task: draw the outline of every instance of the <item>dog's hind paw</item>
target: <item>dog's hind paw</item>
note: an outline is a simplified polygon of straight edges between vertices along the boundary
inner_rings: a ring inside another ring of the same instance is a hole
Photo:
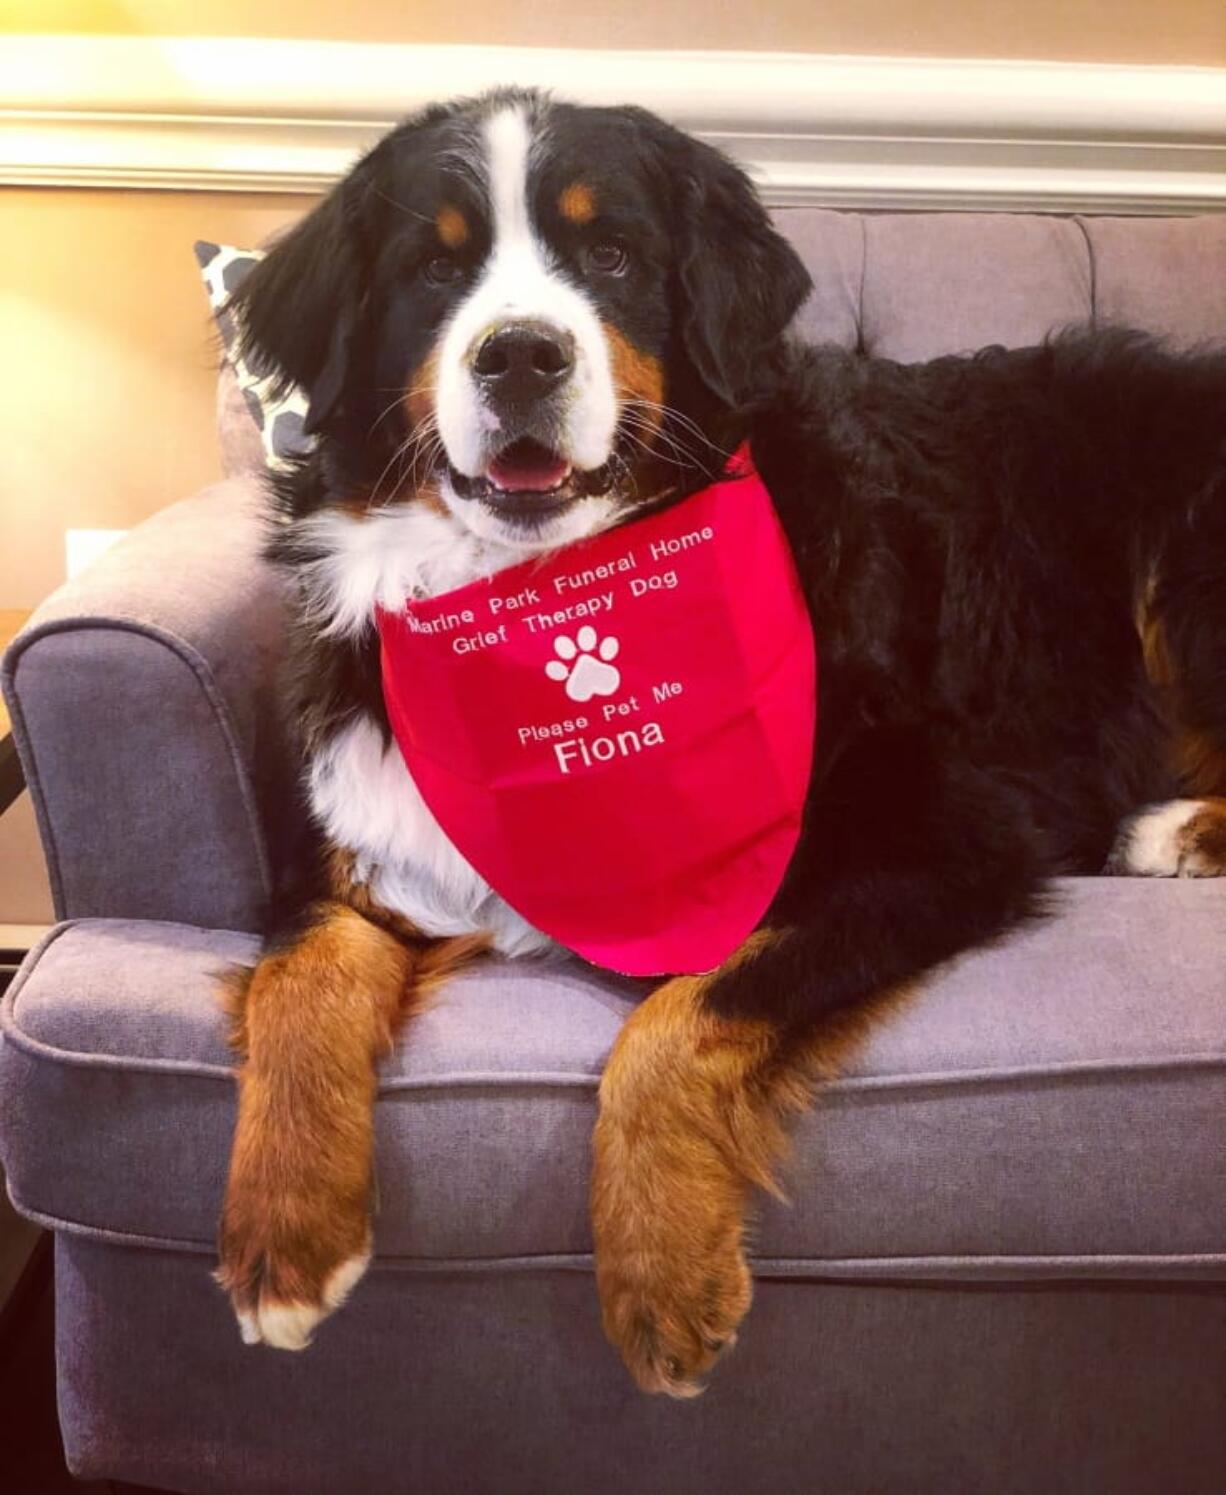
[[[1192,878],[1226,876],[1226,799],[1178,799],[1147,807],[1123,822],[1105,869],[1114,875]]]

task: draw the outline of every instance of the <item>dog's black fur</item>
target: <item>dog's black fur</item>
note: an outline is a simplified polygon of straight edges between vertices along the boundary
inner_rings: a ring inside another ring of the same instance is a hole
[[[764,1012],[790,1000],[797,1015],[905,981],[960,949],[995,935],[1036,908],[1045,878],[1102,871],[1121,821],[1140,806],[1189,791],[1176,770],[1171,732],[1193,731],[1226,742],[1226,355],[1172,356],[1141,335],[1111,330],[1060,335],[1038,349],[987,352],[909,367],[819,349],[801,354],[785,387],[753,423],[754,449],[794,545],[822,649],[821,727],[807,835],[771,920],[794,931],[787,944],[721,994],[732,1005]],[[1178,691],[1175,701],[1148,680],[1136,622],[1142,607],[1161,623]]]
[[[813,618],[821,659],[820,730],[802,843],[766,922],[783,936],[713,987],[715,1007],[792,1026],[910,981],[958,951],[993,938],[1041,909],[1051,876],[1102,871],[1120,823],[1140,806],[1186,792],[1172,742],[1191,731],[1226,749],[1226,352],[1174,353],[1131,331],[1072,331],[1020,352],[999,349],[912,366],[789,342],[784,329],[810,286],[802,263],[770,225],[745,177],[715,152],[637,110],[580,110],[552,105],[548,171],[594,179],[638,257],[634,281],[589,287],[604,314],[664,369],[668,400],[712,442],[692,454],[681,492],[703,487],[719,467],[710,455],[747,437],[792,543]],[[296,538],[293,520],[372,487],[406,431],[399,413],[379,419],[388,393],[425,354],[447,310],[447,289],[403,277],[425,248],[440,161],[463,145],[480,105],[436,108],[392,134],[250,278],[238,295],[251,349],[309,391],[319,450],[277,487],[287,525],[272,548],[291,570],[312,558]],[[385,723],[374,640],[352,645],[304,634],[300,695],[309,744],[357,712]],[[1160,624],[1175,684],[1159,688],[1147,676],[1137,618]]]

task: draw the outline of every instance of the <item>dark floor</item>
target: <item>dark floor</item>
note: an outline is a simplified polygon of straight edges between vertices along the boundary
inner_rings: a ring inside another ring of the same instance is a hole
[[[174,1495],[115,1481],[76,1480],[66,1469],[56,1410],[54,1356],[54,1310],[51,1236],[44,1233],[13,1289],[0,1303],[0,1490],[6,1495],[75,1495],[79,1492],[98,1492],[102,1495]],[[0,997],[8,986],[23,953],[0,948]]]
[[[107,1481],[77,1481],[66,1470],[56,1413],[53,1338],[54,1319],[50,1236],[43,1236],[20,1281],[0,1312],[0,1488],[8,1495],[75,1495],[79,1492],[101,1492],[105,1495],[138,1495],[138,1487]]]

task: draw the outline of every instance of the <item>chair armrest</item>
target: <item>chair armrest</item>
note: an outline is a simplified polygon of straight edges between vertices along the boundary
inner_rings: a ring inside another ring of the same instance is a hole
[[[241,930],[256,929],[270,888],[275,851],[267,833],[297,781],[296,762],[275,704],[274,686],[284,639],[284,583],[262,558],[262,503],[257,481],[249,476],[224,482],[143,522],[80,576],[58,589],[41,605],[5,655],[2,678],[17,743],[40,825],[58,917],[119,917],[169,920]]]

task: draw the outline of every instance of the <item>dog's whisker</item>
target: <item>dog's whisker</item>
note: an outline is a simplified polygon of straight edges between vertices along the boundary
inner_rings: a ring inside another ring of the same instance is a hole
[[[704,464],[681,442],[666,433],[662,432],[652,423],[632,417],[623,421],[623,429],[629,439],[633,439],[644,453],[656,459],[679,468],[696,468],[701,470]],[[660,443],[668,449],[662,451],[654,442]],[[643,439],[650,436],[650,441]]]
[[[676,421],[676,429],[670,429],[667,420],[671,408],[628,394],[622,412],[623,419],[636,422],[658,441],[669,443],[675,451],[682,454],[697,467],[704,468],[709,464],[694,451],[684,438],[693,435],[699,438],[705,446],[725,459],[728,454],[707,438],[696,425],[688,420]],[[662,419],[652,418],[662,414]]]
[[[668,446],[675,452],[692,460],[696,460],[695,455],[685,442],[670,433],[661,430],[654,423],[632,415],[625,422],[626,428],[640,432],[653,441],[657,441]]]
[[[389,414],[400,406],[401,400],[399,396],[392,400],[376,418],[369,428],[366,434],[368,439],[371,437],[376,429]]]
[[[639,437],[627,432],[628,439],[648,457],[666,466],[670,466],[681,472],[688,472],[693,470],[693,464],[680,461],[673,457],[649,447]],[[621,464],[626,471],[631,471],[623,459]],[[637,483],[633,484],[637,491]]]
[[[418,470],[419,464],[425,478],[431,473],[444,449],[442,437],[435,433],[429,441],[418,447],[414,454],[409,476],[416,487],[418,483]]]
[[[676,408],[664,403],[652,401],[640,396],[633,396],[634,400],[640,408],[653,410],[664,417],[675,422],[699,438],[707,445],[717,450],[723,450],[706,435],[694,419]]]
[[[654,401],[624,389],[622,392],[628,404],[643,412],[653,412],[681,427],[684,431],[700,440],[705,446],[718,453],[726,460],[731,454],[708,437],[693,419],[670,405]]]
[[[382,470],[372,490],[371,494],[366,508],[371,509],[377,506],[379,491],[387,474],[416,439],[415,435],[411,435],[397,447]],[[398,490],[400,478],[393,490],[393,494]]]
[[[436,422],[432,422],[423,430],[422,439],[414,457],[413,470],[413,481],[417,483],[417,471],[419,462],[424,474],[427,478],[431,471],[437,466],[439,457],[445,452],[445,444]]]

